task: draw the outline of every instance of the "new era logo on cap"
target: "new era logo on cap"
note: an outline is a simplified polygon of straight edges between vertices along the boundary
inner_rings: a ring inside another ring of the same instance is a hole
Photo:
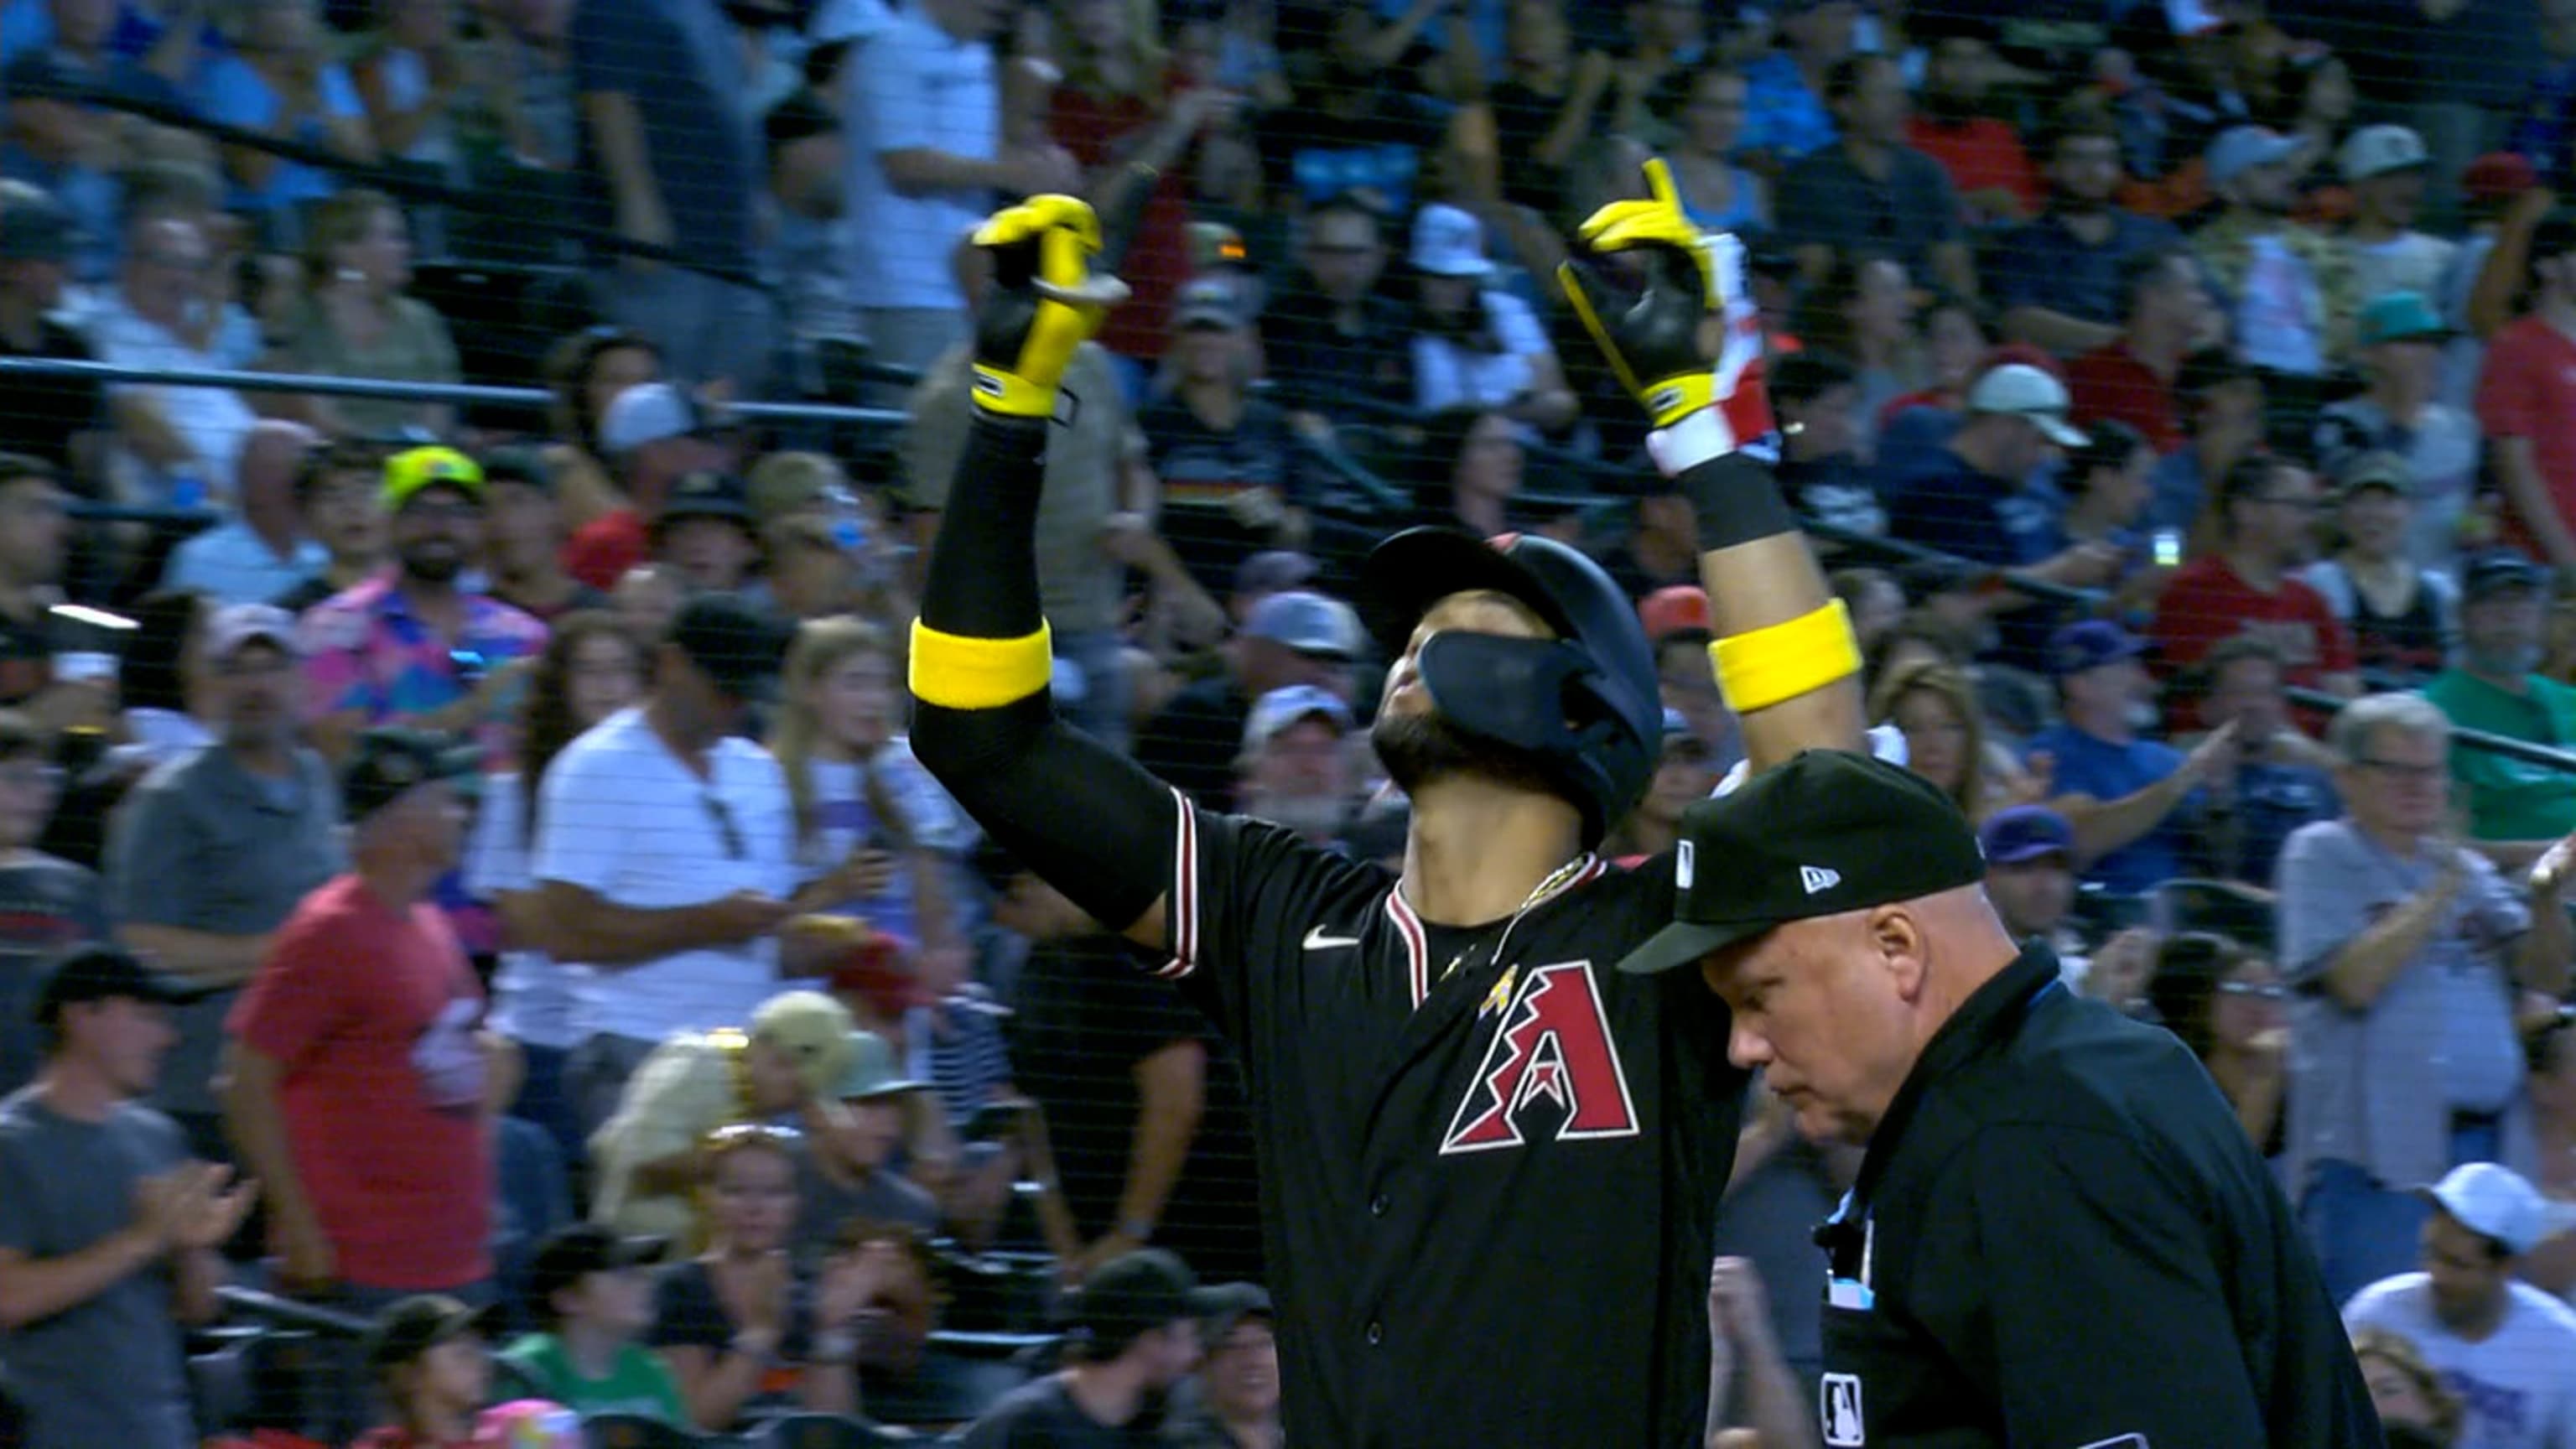
[[[1812,895],[1820,893],[1840,883],[1842,877],[1838,871],[1814,866],[1802,865],[1799,869],[1800,880],[1805,894]]]

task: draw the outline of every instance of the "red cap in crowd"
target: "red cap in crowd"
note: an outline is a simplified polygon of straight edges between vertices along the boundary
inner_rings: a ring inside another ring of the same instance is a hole
[[[1674,634],[1692,632],[1705,636],[1714,635],[1707,596],[1701,588],[1688,585],[1676,585],[1660,589],[1645,597],[1639,604],[1640,622],[1649,640],[1657,643]]]

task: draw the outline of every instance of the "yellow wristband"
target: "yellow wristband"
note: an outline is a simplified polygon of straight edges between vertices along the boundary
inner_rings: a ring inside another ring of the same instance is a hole
[[[1051,418],[1055,409],[1056,389],[979,363],[974,369],[973,402],[986,411],[1003,415],[1044,419]]]
[[[1718,640],[1709,647],[1719,684],[1728,706],[1740,715],[1768,707],[1825,687],[1860,672],[1862,661],[1844,603],[1838,598],[1809,613],[1778,624]]]
[[[1714,406],[1716,399],[1716,382],[1713,372],[1704,370],[1663,379],[1651,385],[1641,399],[1656,429],[1672,427],[1686,417]]]
[[[912,694],[928,704],[955,709],[991,709],[1014,703],[1047,689],[1052,681],[1051,629],[1043,623],[1036,633],[1012,639],[973,638],[944,633],[915,620],[912,627],[909,673]]]

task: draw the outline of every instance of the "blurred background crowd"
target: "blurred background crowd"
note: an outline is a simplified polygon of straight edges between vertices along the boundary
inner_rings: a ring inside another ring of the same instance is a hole
[[[1063,1443],[1276,1444],[1276,1376],[1241,1075],[1223,1042],[1120,942],[983,840],[906,749],[905,631],[966,431],[973,223],[1017,195],[1070,190],[1095,202],[1132,298],[1076,360],[1050,443],[1037,549],[1062,710],[1196,798],[1393,865],[1406,818],[1365,743],[1381,668],[1344,596],[1369,545],[1411,524],[1548,534],[1588,550],[1635,599],[1664,687],[1663,767],[1604,854],[1650,856],[1740,759],[1710,668],[1690,509],[1642,462],[1643,424],[1552,284],[1571,226],[1665,157],[1694,219],[1742,238],[1767,335],[1782,471],[1864,642],[1878,740],[1982,826],[1997,905],[2087,992],[2174,1029],[2265,1147],[2349,1310],[2392,1434],[2477,1449],[2576,1444],[2576,1061],[2556,849],[2576,831],[2576,210],[2576,0],[0,0],[0,1097],[0,1367],[15,1429],[39,1449],[253,1436],[445,1444],[489,1401],[551,1400],[641,1443],[966,1424],[1004,1393],[1069,1383]],[[1721,1212],[1711,1323],[1752,1384],[1814,1372],[1819,1318],[1809,1235],[1855,1169],[1759,1105]]]

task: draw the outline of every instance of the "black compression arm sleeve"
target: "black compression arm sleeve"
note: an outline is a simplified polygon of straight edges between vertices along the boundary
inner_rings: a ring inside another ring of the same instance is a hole
[[[912,740],[916,755],[996,842],[1102,924],[1121,931],[1142,917],[1171,887],[1177,802],[1169,788],[1127,759],[1056,718],[1046,689],[995,709],[951,709],[916,700]],[[974,418],[928,566],[920,617],[928,629],[972,639],[1017,639],[1035,633],[1042,625],[1034,542],[1048,424],[979,416]]]
[[[1786,533],[1798,532],[1801,526],[1782,493],[1770,466],[1738,449],[1685,468],[1674,481],[1694,506],[1700,551],[1710,552]]]

